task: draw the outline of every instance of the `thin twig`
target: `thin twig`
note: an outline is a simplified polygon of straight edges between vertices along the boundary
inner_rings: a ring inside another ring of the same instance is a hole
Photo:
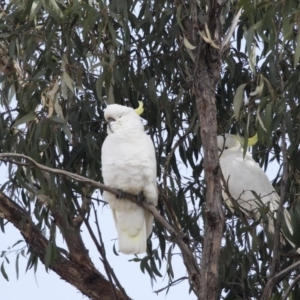
[[[191,131],[193,129],[194,123],[196,119],[196,114],[195,114],[191,121],[189,126],[185,132],[184,135],[180,136],[178,140],[174,145],[170,152],[168,153],[165,164],[164,165],[163,177],[164,191],[165,197],[162,197],[166,206],[167,211],[174,225],[177,232],[182,232],[182,229],[177,217],[175,213],[169,200],[168,194],[167,183],[167,177],[170,164],[172,158],[176,150],[181,144],[185,139],[186,137]]]
[[[236,15],[234,17],[232,21],[232,22],[231,26],[227,32],[225,37],[222,42],[221,46],[221,50],[222,50],[228,45],[236,27],[240,17],[241,16],[242,8],[240,8]]]
[[[158,290],[157,290],[153,292],[157,294],[159,293],[166,289],[168,289],[170,287],[175,285],[184,280],[188,279],[189,278],[185,276],[183,277],[182,277],[178,279],[171,282],[171,283],[164,287]]]
[[[281,182],[280,194],[280,198],[275,225],[273,253],[272,261],[270,271],[270,277],[271,277],[275,274],[276,270],[277,261],[279,253],[280,233],[281,225],[283,210],[283,206],[284,200],[286,196],[286,185],[288,177],[287,160],[286,150],[285,133],[285,125],[284,118],[283,118],[281,126],[282,135],[282,139],[281,148],[283,159],[283,164],[282,173],[283,171]]]
[[[288,298],[291,291],[297,282],[300,281],[300,275],[298,275],[295,279],[290,285],[287,289],[285,293],[282,297],[282,300],[286,300]]]
[[[118,280],[115,280],[116,277],[106,258],[105,252],[104,245],[101,238],[100,239],[100,243],[101,241],[102,245],[99,244],[97,239],[88,221],[85,216],[85,214],[81,209],[76,197],[73,196],[73,200],[75,205],[85,224],[94,243],[99,253],[102,257],[102,262],[104,266],[108,279],[111,285],[112,292],[114,296],[115,300],[118,299],[116,293],[116,288],[114,284],[113,285],[112,277],[113,277],[117,286],[126,298],[126,299],[130,299],[123,288]],[[96,220],[97,222],[97,217],[95,213]],[[98,234],[100,230],[98,228]]]
[[[101,256],[102,256],[102,247],[99,245],[97,240],[90,226],[85,217],[83,212],[82,212],[79,204],[77,201],[76,197],[73,197],[73,200],[77,209],[78,210],[80,215],[81,215],[84,222],[97,249]],[[110,272],[108,270],[105,259],[103,259],[102,262],[104,266],[108,279],[110,283],[112,292],[115,300],[117,300],[116,289],[115,285],[113,283]],[[127,298],[128,298],[126,294],[124,294]],[[122,290],[121,290],[122,292],[124,291]],[[100,247],[100,252],[99,250]]]
[[[82,216],[89,215],[90,209],[91,199],[90,195],[93,193],[90,191],[89,192],[89,188],[85,186],[83,186],[82,191],[82,203],[80,208],[81,210],[81,214],[80,214],[75,218],[74,218],[73,222],[75,226],[80,227],[83,221],[84,221]],[[89,195],[86,194],[89,193]],[[76,199],[77,201],[77,198]]]
[[[264,289],[263,296],[262,294],[261,300],[268,300],[271,298],[268,295],[267,292],[271,290],[272,291],[274,286],[284,278],[290,273],[300,267],[300,261],[297,261],[297,262],[293,264],[285,269],[276,274],[271,278],[270,277]],[[268,297],[270,298],[266,298]]]
[[[104,264],[106,268],[107,268],[109,273],[112,277],[118,288],[121,290],[125,297],[126,297],[129,299],[130,299],[126,293],[124,289],[120,283],[117,276],[115,274],[106,257],[106,253],[105,248],[100,229],[98,219],[94,205],[93,206],[94,213],[95,217],[95,220],[99,238],[101,244],[102,254],[101,254],[104,260]]]

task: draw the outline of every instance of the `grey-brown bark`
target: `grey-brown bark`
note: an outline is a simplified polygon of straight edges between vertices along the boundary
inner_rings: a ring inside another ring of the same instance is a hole
[[[222,207],[219,161],[217,146],[217,113],[215,99],[215,92],[218,80],[219,80],[221,63],[220,50],[212,47],[208,44],[204,42],[198,46],[194,72],[194,83],[193,88],[196,99],[197,109],[200,120],[200,130],[204,153],[204,164],[206,187],[206,209],[204,241],[201,264],[201,281],[199,299],[204,300],[208,300],[217,299],[219,294],[219,278],[218,273],[221,244],[224,222],[224,215]],[[220,42],[220,28],[217,1],[211,1],[209,8],[209,20],[213,21],[208,24],[211,35],[216,43]]]

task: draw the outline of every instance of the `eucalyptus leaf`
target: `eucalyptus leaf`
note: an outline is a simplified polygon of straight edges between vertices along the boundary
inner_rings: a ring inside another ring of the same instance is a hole
[[[240,116],[240,112],[242,107],[244,103],[244,90],[247,84],[245,84],[247,83],[243,84],[238,87],[234,96],[233,102],[234,108],[234,114],[236,119],[239,120]]]

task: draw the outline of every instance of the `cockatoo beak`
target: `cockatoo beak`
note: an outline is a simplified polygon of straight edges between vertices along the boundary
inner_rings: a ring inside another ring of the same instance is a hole
[[[114,133],[114,131],[113,131],[111,126],[111,122],[114,122],[116,120],[112,118],[108,118],[107,123],[108,126],[111,132]]]
[[[225,147],[225,143],[226,139],[225,136],[222,136],[223,138],[222,148],[219,148],[218,146],[218,150],[220,154],[221,155]]]

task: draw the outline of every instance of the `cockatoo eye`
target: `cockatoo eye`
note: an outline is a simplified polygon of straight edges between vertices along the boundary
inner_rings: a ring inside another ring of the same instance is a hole
[[[115,121],[117,121],[113,118],[109,117],[107,120],[108,123]]]
[[[223,148],[226,150],[229,148],[227,146]]]

